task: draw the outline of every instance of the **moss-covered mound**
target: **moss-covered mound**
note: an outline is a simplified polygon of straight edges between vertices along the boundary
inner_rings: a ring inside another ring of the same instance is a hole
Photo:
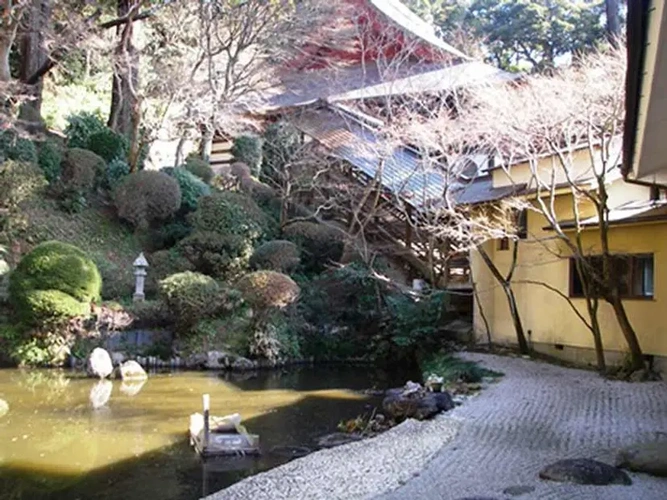
[[[50,241],[39,245],[24,257],[10,277],[9,296],[12,304],[22,320],[34,324],[53,319],[63,319],[87,313],[91,302],[99,299],[102,283],[100,274],[94,262],[81,250],[75,246],[57,241]]]

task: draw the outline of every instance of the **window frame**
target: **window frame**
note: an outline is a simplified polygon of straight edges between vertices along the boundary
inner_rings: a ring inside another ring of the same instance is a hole
[[[646,300],[651,301],[655,300],[655,260],[654,253],[638,253],[634,254],[613,254],[612,257],[628,259],[628,265],[629,273],[625,275],[629,285],[630,293],[621,295],[622,300]],[[636,263],[641,259],[647,258],[651,258],[652,278],[652,295],[646,295],[634,292],[635,274],[637,268]],[[576,258],[571,256],[568,260],[569,271],[568,296],[575,299],[580,298],[586,298],[583,293],[575,292],[575,280],[579,279],[576,269]],[[602,255],[587,255],[585,259],[596,258],[601,259]]]

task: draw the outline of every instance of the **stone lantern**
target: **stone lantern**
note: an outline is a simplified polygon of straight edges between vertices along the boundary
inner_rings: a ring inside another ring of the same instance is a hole
[[[144,288],[145,284],[145,279],[147,275],[147,269],[149,265],[143,253],[140,254],[133,264],[135,279],[135,291],[133,297],[133,301],[143,301],[145,298]]]

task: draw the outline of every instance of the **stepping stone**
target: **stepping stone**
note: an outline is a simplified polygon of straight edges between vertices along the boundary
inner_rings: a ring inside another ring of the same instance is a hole
[[[631,485],[632,481],[626,473],[617,468],[604,463],[589,459],[565,459],[549,465],[540,471],[539,476],[541,479],[587,485],[607,485],[612,484]]]
[[[520,496],[526,494],[531,493],[535,490],[535,486],[525,485],[517,485],[508,487],[503,490],[503,494],[511,496]]]
[[[464,497],[457,500],[499,500],[501,499],[490,497]]]
[[[616,465],[629,470],[648,474],[661,477],[667,477],[667,442],[654,442],[635,445],[619,450],[616,460]]]

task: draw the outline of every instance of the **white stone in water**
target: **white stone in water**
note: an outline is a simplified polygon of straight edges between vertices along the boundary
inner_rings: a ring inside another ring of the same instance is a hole
[[[9,411],[9,406],[7,402],[5,400],[1,399],[0,400],[0,418],[7,414]]]
[[[142,380],[147,378],[147,374],[140,364],[137,361],[131,360],[124,362],[120,367],[120,372],[122,380]]]
[[[99,348],[95,348],[91,353],[88,360],[88,371],[91,375],[96,376],[102,379],[107,378],[113,371],[113,363],[110,355],[105,349]]]

